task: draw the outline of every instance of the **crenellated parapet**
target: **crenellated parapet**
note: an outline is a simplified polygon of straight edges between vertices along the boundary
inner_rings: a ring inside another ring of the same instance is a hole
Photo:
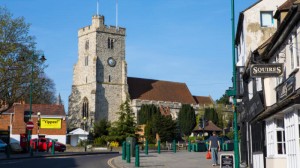
[[[78,37],[82,36],[95,32],[102,32],[106,33],[119,35],[124,36],[125,36],[126,32],[126,29],[121,27],[111,26],[105,25],[104,18],[104,16],[100,15],[96,15],[92,17],[92,25],[87,26],[82,28],[78,30]]]

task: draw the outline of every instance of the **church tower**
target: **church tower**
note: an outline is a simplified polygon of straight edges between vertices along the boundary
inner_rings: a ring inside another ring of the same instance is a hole
[[[117,113],[121,104],[125,101],[128,90],[127,87],[127,70],[125,58],[125,29],[112,26],[106,26],[104,23],[104,16],[98,15],[92,17],[92,25],[79,29],[78,34],[78,62],[74,65],[73,74],[73,79],[72,92],[69,98],[69,106],[68,113],[69,111],[68,127],[73,128],[80,127],[88,131],[92,130],[93,123],[101,119],[106,119],[109,121],[113,121],[117,120]]]

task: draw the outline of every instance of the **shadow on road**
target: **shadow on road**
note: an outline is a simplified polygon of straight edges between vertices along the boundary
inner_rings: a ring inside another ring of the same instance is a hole
[[[33,168],[37,167],[42,168],[76,168],[78,165],[75,160],[74,158],[36,158],[32,159],[24,159],[8,160],[4,160],[0,161],[0,167],[3,168]]]

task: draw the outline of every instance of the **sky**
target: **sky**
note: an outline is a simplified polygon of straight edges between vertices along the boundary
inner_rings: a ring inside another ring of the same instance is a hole
[[[219,99],[232,84],[232,62],[231,9],[231,0],[118,0],[118,26],[126,28],[126,59],[128,67],[128,76],[186,83],[192,95],[203,96],[211,96],[214,100]],[[0,0],[0,5],[5,7],[16,17],[24,17],[26,23],[31,23],[30,34],[35,36],[38,50],[42,50],[47,60],[46,74],[53,80],[56,86],[56,95],[60,94],[65,106],[66,112],[68,108],[68,98],[71,93],[73,78],[73,65],[78,61],[78,49],[77,32],[80,28],[91,25],[92,16],[97,13],[97,0]],[[99,0],[99,14],[105,15],[105,25],[116,25],[116,0]],[[239,13],[258,0],[235,0],[235,26],[237,22]]]

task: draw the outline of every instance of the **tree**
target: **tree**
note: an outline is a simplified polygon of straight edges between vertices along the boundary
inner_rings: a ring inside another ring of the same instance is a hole
[[[195,128],[196,124],[196,117],[194,108],[191,105],[187,104],[183,104],[179,112],[178,117],[178,122],[180,130],[180,131],[185,137],[190,135],[194,128]]]
[[[137,124],[135,120],[134,113],[133,113],[129,103],[129,99],[127,98],[125,102],[120,105],[120,112],[118,112],[119,117],[118,120],[113,123],[112,122],[112,126],[109,130],[109,134],[108,137],[109,141],[117,141],[121,142],[125,140],[127,136],[128,137],[137,137],[136,132],[137,131],[139,130]]]
[[[171,141],[177,137],[177,125],[175,121],[173,121],[171,116],[164,116],[159,113],[155,113],[157,114],[153,115],[151,120],[147,122],[145,129],[145,136],[147,140],[151,143],[154,143],[156,138],[156,134],[158,134],[162,142],[169,141]]]
[[[53,81],[48,78],[44,75],[44,68],[46,67],[40,59],[41,51],[35,50],[35,44],[34,37],[29,35],[29,29],[30,25],[26,23],[23,17],[13,18],[11,13],[5,8],[0,6],[0,94],[0,114],[10,108],[15,102],[29,99],[31,82],[33,87],[32,93],[33,103],[38,103],[42,97],[44,102],[46,98],[51,98],[46,102],[52,102],[52,97],[55,93],[55,89]]]
[[[99,122],[94,123],[94,138],[103,137],[101,136],[106,136],[110,133],[108,131],[111,126],[111,123],[105,119],[102,119],[98,121]]]
[[[211,121],[215,124],[218,124],[218,115],[215,109],[213,108],[205,108],[205,112],[204,116],[206,120],[210,120]]]
[[[138,111],[137,119],[138,117],[138,123],[139,125],[144,124],[145,124],[152,119],[152,116],[158,113],[160,113],[160,112],[159,108],[152,104],[148,105],[150,104],[144,104],[140,107],[142,108]]]
[[[217,104],[224,104],[225,105],[230,104],[229,101],[229,96],[225,94],[224,93],[220,99],[216,100]]]

